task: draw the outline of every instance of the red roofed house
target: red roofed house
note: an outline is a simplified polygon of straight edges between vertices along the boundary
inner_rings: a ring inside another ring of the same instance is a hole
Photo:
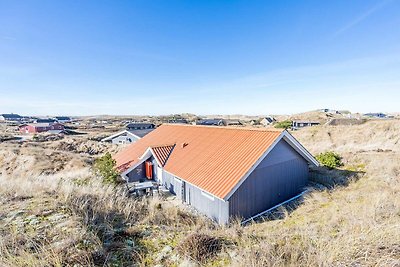
[[[114,156],[117,163],[117,167],[123,178],[130,182],[138,181],[153,180],[163,185],[183,201],[192,206],[202,213],[222,224],[227,223],[231,217],[239,217],[247,219],[291,198],[302,192],[308,181],[309,171],[309,165],[318,165],[318,163],[306,149],[291,135],[287,131],[259,129],[164,124]]]
[[[19,126],[19,129],[21,133],[35,133],[46,132],[51,131],[56,133],[61,132],[64,130],[64,126],[62,124],[58,123],[33,123],[29,124],[24,124]]]

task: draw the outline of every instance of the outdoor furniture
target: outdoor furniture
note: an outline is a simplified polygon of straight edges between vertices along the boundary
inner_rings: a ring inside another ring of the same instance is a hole
[[[150,181],[145,181],[147,182],[141,182],[129,183],[127,182],[128,193],[131,194],[133,193],[137,195],[135,196],[147,195],[153,196],[153,191],[156,190],[157,190],[158,193],[159,186],[158,183]]]

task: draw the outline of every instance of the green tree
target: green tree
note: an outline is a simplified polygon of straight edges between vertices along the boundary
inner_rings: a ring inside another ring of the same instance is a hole
[[[280,128],[287,129],[291,127],[292,125],[292,121],[290,120],[284,120],[286,121],[277,122],[274,127],[276,128]]]
[[[323,165],[330,169],[332,169],[343,165],[341,159],[342,159],[340,155],[332,151],[326,151],[328,152],[320,153],[320,154],[316,156],[316,159]]]
[[[93,167],[94,171],[96,174],[101,176],[104,183],[113,184],[114,184],[118,183],[119,173],[115,170],[116,162],[112,157],[111,154],[107,152],[104,156],[101,157],[96,159]]]

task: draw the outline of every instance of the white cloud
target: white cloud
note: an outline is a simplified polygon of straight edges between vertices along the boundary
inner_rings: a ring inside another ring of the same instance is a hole
[[[385,6],[389,3],[393,1],[391,0],[388,0],[384,1],[378,1],[378,4],[369,9],[365,12],[357,17],[347,24],[342,27],[333,34],[333,37],[337,36],[350,29],[363,21],[377,11]]]

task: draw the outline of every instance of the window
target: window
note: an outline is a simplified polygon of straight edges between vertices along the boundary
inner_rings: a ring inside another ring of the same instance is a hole
[[[201,194],[206,197],[212,201],[214,201],[214,196],[213,196],[210,194],[204,191],[201,191]]]

